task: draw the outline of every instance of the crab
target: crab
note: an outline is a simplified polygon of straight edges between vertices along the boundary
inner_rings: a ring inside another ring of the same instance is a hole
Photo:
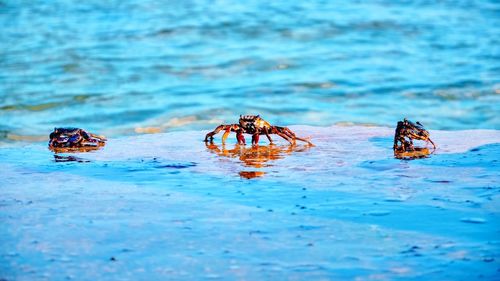
[[[424,129],[423,125],[419,122],[414,123],[406,119],[397,123],[397,127],[395,131],[394,142],[393,148],[395,152],[403,152],[419,150],[413,146],[413,140],[422,140],[433,145],[433,148],[436,149],[436,146],[429,136],[430,135],[428,131]]]
[[[54,128],[54,130],[49,136],[49,148],[96,148],[104,145],[107,140],[105,137],[96,135],[79,128],[74,128],[69,127],[65,128]]]
[[[305,142],[312,147],[313,145],[309,140],[298,137],[289,128],[285,127],[271,125],[271,124],[260,117],[260,115],[240,115],[239,124],[221,125],[217,126],[213,131],[206,134],[204,141],[212,143],[215,135],[221,131],[224,131],[222,138],[223,145],[231,132],[235,132],[238,144],[246,145],[245,139],[243,135],[244,133],[252,135],[252,145],[258,145],[259,141],[260,135],[266,135],[270,143],[273,144],[270,134],[276,134],[286,140],[292,145],[295,145],[297,140]]]

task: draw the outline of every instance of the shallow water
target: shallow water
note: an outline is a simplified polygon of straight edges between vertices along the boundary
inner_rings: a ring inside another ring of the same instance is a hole
[[[0,271],[6,280],[123,280],[127,279],[160,280],[497,280],[500,268],[500,196],[499,173],[500,134],[498,130],[447,131],[430,131],[439,148],[426,158],[411,161],[395,159],[392,150],[392,129],[373,127],[323,127],[291,126],[299,135],[311,137],[316,146],[289,146],[279,139],[274,147],[263,142],[259,148],[235,145],[234,134],[225,146],[220,145],[220,134],[211,146],[202,142],[203,132],[193,131],[110,139],[106,147],[94,152],[53,154],[44,143],[0,148],[2,174],[0,208]]]
[[[260,114],[273,123],[287,125],[373,124],[391,127],[404,116],[421,121],[431,129],[500,129],[499,109],[500,95],[500,4],[495,0],[475,1],[350,1],[340,4],[334,1],[246,1],[242,3],[223,1],[152,1],[148,0],[118,1],[33,1],[1,0],[0,6],[0,137],[3,141],[44,139],[54,126],[76,126],[107,135],[118,136],[148,132],[211,128],[222,122],[235,122],[239,114]]]

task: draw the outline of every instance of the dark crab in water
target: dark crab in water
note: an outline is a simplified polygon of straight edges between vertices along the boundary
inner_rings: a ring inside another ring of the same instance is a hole
[[[222,143],[224,144],[230,132],[235,132],[238,144],[245,144],[245,139],[243,135],[244,133],[252,135],[252,144],[258,144],[260,135],[266,135],[271,145],[274,144],[270,136],[271,134],[275,134],[281,137],[287,141],[292,145],[295,145],[297,140],[305,142],[309,145],[314,146],[309,140],[298,137],[289,129],[287,127],[275,126],[264,120],[258,115],[240,115],[239,124],[220,125],[206,135],[204,142],[213,142],[213,136],[221,131],[225,131],[222,137]]]
[[[104,145],[107,140],[105,137],[96,135],[79,128],[54,128],[54,130],[49,136],[49,148],[55,149],[68,148],[75,148],[79,149],[84,148],[97,148]]]
[[[397,127],[395,131],[394,142],[393,148],[395,152],[411,152],[421,150],[421,148],[415,148],[413,144],[413,140],[421,140],[426,142],[426,143],[430,142],[435,150],[436,146],[429,136],[430,135],[428,131],[424,129],[423,125],[417,121],[416,124],[406,119],[397,123]]]

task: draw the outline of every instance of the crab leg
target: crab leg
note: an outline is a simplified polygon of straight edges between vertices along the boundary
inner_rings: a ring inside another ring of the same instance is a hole
[[[415,150],[413,142],[413,139],[409,138],[409,143],[408,141],[410,149],[412,151],[414,151]]]
[[[289,128],[285,127],[276,127],[277,131],[287,136],[287,138],[286,138],[291,144],[295,144],[295,140],[299,140],[307,143],[310,145],[314,145],[308,140],[303,138],[297,137],[295,133],[290,130]],[[289,140],[291,139],[292,141]]]
[[[413,143],[411,138],[408,138],[408,140],[404,137],[398,137],[398,139],[397,139],[400,143],[400,147],[396,147],[396,148],[400,148],[403,151],[413,150]]]
[[[311,145],[313,144],[307,140],[296,136],[296,134],[289,129],[290,128],[284,127],[283,132],[288,136],[294,140],[294,144],[295,142],[295,140],[299,140],[307,143]]]
[[[436,146],[433,141],[429,138],[426,140],[428,141],[432,144],[434,149],[436,149]]]
[[[285,134],[288,138],[293,139],[295,139],[296,138],[294,133],[289,130],[288,128],[284,127],[283,127],[281,131],[281,133]]]
[[[285,127],[284,130],[289,136],[290,137],[294,139],[294,140],[298,140],[308,143],[309,145],[313,145],[310,141],[296,136],[296,134],[294,133],[289,129]]]
[[[213,136],[219,133],[219,132],[223,130],[227,131],[225,132],[230,131],[232,125],[219,125],[211,132],[207,133],[204,141],[207,142],[208,142],[210,138],[210,142],[214,141],[213,140]],[[227,136],[226,137],[227,139]]]
[[[246,144],[244,136],[242,132],[242,130],[238,130],[236,134],[236,136],[238,144],[246,145],[244,144]]]
[[[213,136],[220,132],[220,131],[224,129],[227,125],[221,125],[217,126],[212,132],[207,133],[204,141],[206,142],[210,141],[208,140],[209,138],[211,143],[213,140]]]
[[[231,129],[230,131],[230,127],[226,127],[228,128],[225,128],[225,131],[222,137],[222,144],[225,144],[225,142],[230,133]]]
[[[91,138],[99,142],[103,142],[107,141],[106,137],[100,135],[96,135],[91,133],[87,133],[91,136]]]
[[[241,127],[239,125],[235,124],[230,124],[232,125],[220,125],[215,128],[214,131],[207,133],[204,142],[209,142],[207,141],[213,142],[214,136],[215,135],[221,131],[225,131],[222,137],[222,143],[226,143],[225,142],[231,131],[236,132],[237,132],[237,139],[239,143],[243,142],[244,144],[244,139],[242,135],[240,134],[239,136],[238,132],[241,132]]]
[[[395,135],[394,140],[394,142],[393,149],[397,149],[398,145],[398,139]]]
[[[273,142],[269,134],[268,128],[266,127],[263,128],[264,133],[268,139],[271,145],[272,143],[273,145]]]
[[[77,133],[82,136],[85,140],[90,140],[92,139],[91,134],[88,134],[85,130],[79,129],[78,129]]]
[[[283,132],[284,128],[284,127],[273,126],[272,128],[271,126],[271,132],[278,135],[279,136],[288,141],[291,145],[295,145],[295,142],[293,136],[292,138]]]
[[[285,134],[279,131],[276,131],[276,134],[288,141],[291,145],[295,145],[296,144],[294,140],[292,139],[294,138],[290,138]]]
[[[260,138],[259,134],[256,134],[252,135],[252,144],[254,145],[258,145],[259,139]]]
[[[305,142],[312,146],[314,146],[314,144],[309,141],[309,140],[297,137],[295,137],[295,139]]]
[[[407,143],[408,143],[404,137],[403,138],[399,138],[399,142],[400,140],[402,150],[406,151],[407,147]]]
[[[259,132],[257,132],[253,134],[252,137],[252,145],[258,145],[259,140],[260,136],[259,137]]]

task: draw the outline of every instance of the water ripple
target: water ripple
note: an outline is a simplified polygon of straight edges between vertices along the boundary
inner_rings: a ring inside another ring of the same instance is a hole
[[[494,1],[475,1],[471,2],[441,1],[396,2],[383,0],[369,3],[353,2],[342,5],[323,1],[311,1],[298,3],[250,1],[239,3],[200,0],[159,4],[155,1],[85,1],[60,0],[50,2],[1,1],[0,22],[4,28],[0,36],[0,127],[19,135],[37,135],[55,126],[77,126],[92,127],[96,131],[112,131],[120,135],[141,127],[161,127],[164,120],[194,116],[203,116],[199,120],[232,120],[240,114],[260,113],[272,122],[326,126],[338,123],[373,123],[390,127],[403,116],[424,121],[432,129],[500,128],[498,114],[500,98],[499,32],[498,3]],[[212,125],[208,122],[186,123],[181,129],[209,129]]]

